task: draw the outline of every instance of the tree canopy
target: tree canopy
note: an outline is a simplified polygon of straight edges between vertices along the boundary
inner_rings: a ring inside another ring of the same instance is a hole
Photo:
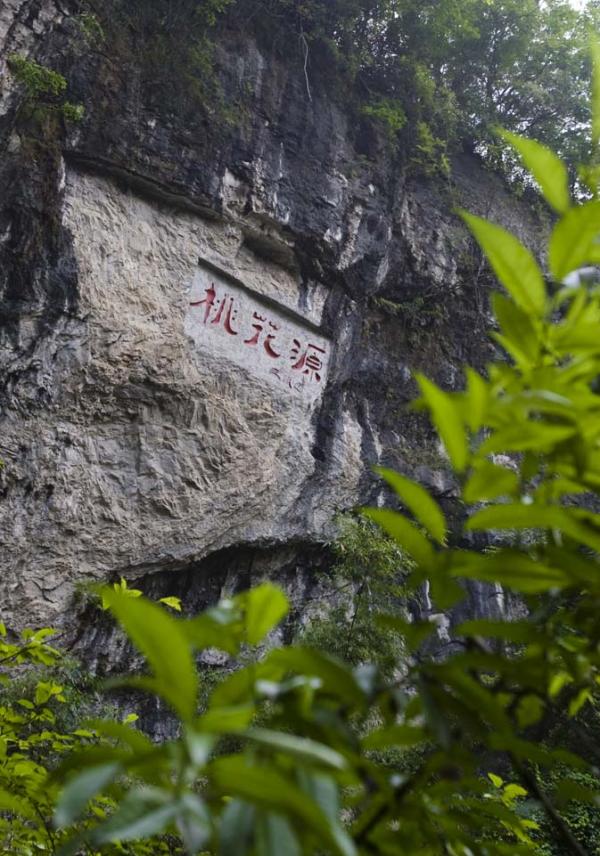
[[[232,15],[250,7],[259,9],[269,28],[281,27],[314,43],[327,44],[362,100],[369,105],[385,99],[404,114],[403,132],[418,140],[420,123],[426,123],[432,138],[451,148],[461,143],[476,147],[498,165],[508,151],[492,133],[496,125],[542,139],[574,165],[583,159],[584,151],[581,130],[590,120],[586,98],[590,77],[588,50],[590,33],[597,32],[600,24],[600,2],[592,0],[580,11],[565,0],[422,0],[290,0],[236,0],[230,8]]]

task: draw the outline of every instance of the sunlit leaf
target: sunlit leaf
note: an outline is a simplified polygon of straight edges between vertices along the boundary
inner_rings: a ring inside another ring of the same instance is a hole
[[[256,645],[262,642],[267,635],[287,614],[289,607],[287,598],[281,589],[270,583],[264,583],[248,591],[246,598],[246,624],[247,640],[249,644]]]
[[[600,141],[600,43],[596,37],[593,37],[590,44],[592,64],[592,92],[591,96],[592,118],[592,146],[593,152],[595,155]]]
[[[112,612],[126,631],[131,640],[146,658],[154,673],[157,684],[156,688],[180,715],[184,719],[191,719],[195,713],[198,686],[197,677],[189,643],[180,623],[159,606],[143,598],[133,599],[109,589],[104,589],[103,594]]]
[[[171,596],[160,598],[159,602],[165,605],[178,612],[182,611],[181,599],[177,597]]]
[[[557,155],[545,146],[536,141],[522,137],[504,130],[501,134],[507,142],[517,150],[526,168],[532,175],[540,187],[544,196],[550,205],[561,214],[569,208],[570,203],[568,173],[565,165]]]
[[[415,378],[420,388],[423,400],[429,409],[432,421],[443,443],[449,458],[455,470],[460,473],[465,469],[468,458],[468,446],[459,406],[454,401],[451,395],[446,393],[422,375],[416,373]]]
[[[593,263],[598,249],[597,239],[600,232],[600,201],[590,201],[569,210],[559,221],[554,228],[549,242],[549,263],[551,271],[555,279],[560,282],[570,273],[587,264]]]

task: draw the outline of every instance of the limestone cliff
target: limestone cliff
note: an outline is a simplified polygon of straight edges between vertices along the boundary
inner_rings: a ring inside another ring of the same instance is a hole
[[[7,619],[30,624],[62,621],[78,581],[126,576],[165,593],[182,593],[192,607],[216,597],[224,585],[241,586],[262,575],[285,578],[301,600],[312,568],[323,560],[319,546],[333,534],[335,513],[380,498],[371,467],[380,462],[421,478],[446,499],[453,490],[426,422],[405,407],[414,394],[410,371],[420,367],[449,387],[460,383],[459,365],[486,360],[486,292],[490,282],[453,209],[458,204],[507,224],[532,244],[537,222],[473,156],[456,158],[451,181],[420,175],[326,85],[318,64],[308,65],[309,85],[301,62],[268,51],[249,29],[222,27],[216,35],[215,67],[225,104],[237,104],[234,119],[189,104],[174,107],[186,94],[158,98],[137,58],[135,33],[128,33],[121,51],[83,39],[75,8],[52,0],[4,0],[0,10],[0,410],[2,606]],[[86,108],[82,122],[64,127],[22,117],[22,93],[6,63],[14,51],[60,71],[69,80],[69,97]]]

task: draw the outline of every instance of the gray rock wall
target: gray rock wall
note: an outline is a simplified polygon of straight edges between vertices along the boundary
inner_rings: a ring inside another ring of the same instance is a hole
[[[168,99],[158,104],[135,58],[83,44],[74,16],[49,0],[9,0],[0,11],[0,404],[1,499],[0,524],[3,611],[16,623],[62,622],[78,582],[119,577],[151,580],[174,574],[166,593],[179,592],[199,606],[215,593],[215,557],[223,557],[223,577],[239,574],[239,556],[257,556],[253,574],[297,576],[303,593],[315,549],[334,534],[336,513],[382,497],[371,466],[381,462],[417,476],[448,502],[453,488],[427,423],[406,409],[414,391],[409,370],[419,367],[450,387],[459,383],[462,362],[482,363],[490,354],[485,335],[487,276],[452,208],[459,203],[504,222],[535,244],[537,223],[474,158],[457,157],[452,182],[412,174],[402,153],[391,153],[373,129],[357,127],[352,113],[313,78],[310,97],[301,68],[266,53],[249,34],[226,30],[219,35],[216,66],[226,98],[243,99],[244,109],[233,126],[199,109],[176,113]],[[70,97],[85,104],[85,119],[75,127],[33,124],[18,112],[20,93],[5,62],[15,49],[62,71],[70,81]]]

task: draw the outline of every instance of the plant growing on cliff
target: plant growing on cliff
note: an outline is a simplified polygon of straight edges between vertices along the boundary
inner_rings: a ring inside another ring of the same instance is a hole
[[[333,561],[332,568],[318,579],[319,596],[311,599],[304,611],[303,626],[297,640],[299,644],[307,645],[340,657],[354,666],[364,663],[377,663],[378,668],[389,677],[395,673],[404,653],[402,641],[398,634],[378,622],[378,616],[387,612],[407,616],[406,595],[403,584],[411,563],[395,542],[371,522],[362,517],[346,515],[340,519],[338,535],[332,545]]]
[[[13,53],[8,59],[8,65],[15,79],[23,86],[25,97],[21,109],[28,114],[34,114],[37,110],[43,114],[57,113],[70,122],[79,122],[84,116],[84,106],[64,100],[68,82],[61,74],[22,56]]]

